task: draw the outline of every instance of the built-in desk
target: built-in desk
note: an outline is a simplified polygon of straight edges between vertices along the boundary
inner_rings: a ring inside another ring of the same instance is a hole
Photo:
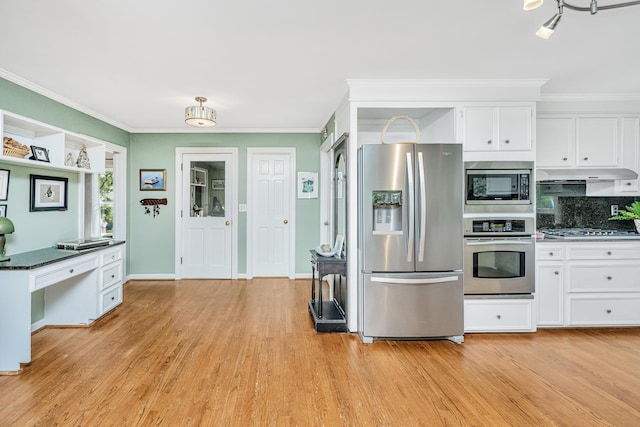
[[[311,298],[308,304],[310,313],[313,319],[316,332],[344,332],[347,330],[346,325],[346,321],[343,309],[335,298],[327,301],[323,301],[322,288],[322,279],[329,274],[346,276],[346,259],[342,258],[321,256],[314,250],[310,250],[311,256],[312,275]],[[316,270],[318,274],[318,298],[316,301]]]
[[[21,371],[21,365],[31,362],[31,293],[44,288],[44,325],[89,325],[122,302],[122,283],[124,275],[123,259],[125,246],[123,241],[117,241],[107,246],[79,251],[63,250],[48,248],[12,255],[10,261],[0,263],[0,374],[15,374]]]

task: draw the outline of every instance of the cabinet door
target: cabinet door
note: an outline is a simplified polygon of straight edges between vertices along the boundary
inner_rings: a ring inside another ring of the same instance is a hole
[[[537,167],[568,167],[574,165],[574,122],[572,118],[538,118],[536,122],[536,153]]]
[[[539,262],[537,267],[536,278],[536,294],[538,302],[538,326],[561,326],[563,322],[563,263],[557,263]]]
[[[499,142],[498,146],[501,151],[531,150],[531,108],[527,107],[500,107],[498,117],[499,125],[499,130],[498,134]]]
[[[576,119],[577,133],[577,165],[581,167],[614,167],[619,166],[618,161],[620,148],[619,125],[618,118],[596,117],[598,118],[580,118]]]
[[[497,151],[499,146],[496,133],[497,125],[497,108],[493,107],[470,107],[464,109],[464,151]]]

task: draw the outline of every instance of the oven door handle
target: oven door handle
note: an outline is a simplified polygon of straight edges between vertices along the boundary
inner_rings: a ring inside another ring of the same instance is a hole
[[[469,241],[465,242],[465,245],[470,246],[477,246],[498,245],[531,245],[534,243],[530,241],[516,241],[502,240],[500,241]]]

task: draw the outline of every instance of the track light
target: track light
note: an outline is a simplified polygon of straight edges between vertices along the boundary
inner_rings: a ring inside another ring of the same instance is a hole
[[[541,26],[536,33],[537,36],[546,39],[550,37],[563,14],[563,8],[565,7],[571,10],[582,12],[588,12],[592,15],[595,15],[598,11],[626,7],[631,6],[640,5],[640,0],[617,3],[599,6],[597,0],[590,0],[590,5],[586,7],[575,6],[571,4],[567,3],[563,0],[556,0],[558,11],[555,15]],[[523,7],[526,11],[535,9],[542,5],[543,0],[524,0]]]
[[[535,9],[542,5],[543,1],[544,0],[524,0],[523,9],[527,11]]]

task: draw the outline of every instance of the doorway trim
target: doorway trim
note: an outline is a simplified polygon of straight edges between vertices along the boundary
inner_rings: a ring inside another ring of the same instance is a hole
[[[231,235],[232,266],[231,279],[238,279],[238,211],[237,207],[238,195],[238,147],[176,147],[175,182],[175,270],[175,279],[182,279],[182,266],[181,261],[183,244],[182,219],[182,203],[183,185],[182,160],[184,154],[231,154],[232,158],[231,163],[231,175],[234,182],[233,189],[234,194],[233,197],[236,203],[229,207],[231,211],[232,230]]]
[[[256,231],[254,223],[254,211],[258,208],[253,205],[254,191],[252,183],[254,182],[254,172],[252,167],[254,156],[263,154],[267,155],[280,154],[288,155],[290,159],[290,164],[289,179],[291,184],[290,191],[290,219],[291,229],[289,233],[289,270],[288,274],[290,279],[295,279],[295,250],[296,228],[296,194],[297,190],[296,171],[296,147],[279,147],[275,148],[261,147],[247,147],[247,250],[246,254],[247,264],[247,279],[253,279],[253,265],[254,261],[252,248],[254,243],[253,241]]]

